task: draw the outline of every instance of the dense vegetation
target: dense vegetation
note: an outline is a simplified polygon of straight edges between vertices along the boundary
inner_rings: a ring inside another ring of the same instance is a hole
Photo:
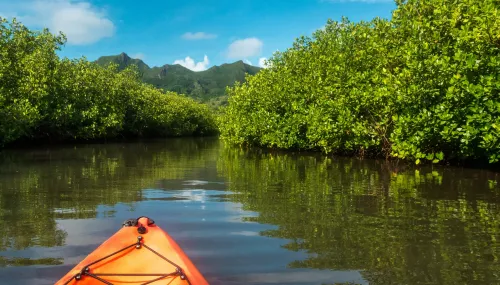
[[[8,22],[4,19],[0,19],[0,146],[20,140],[52,140],[97,139],[121,136],[171,136],[212,134],[216,131],[215,119],[207,106],[196,102],[192,99],[170,92],[166,93],[152,86],[141,82],[138,69],[133,66],[118,72],[116,65],[110,65],[104,68],[83,58],[74,60],[60,59],[56,53],[65,41],[64,35],[53,35],[46,28],[42,31],[31,31],[17,21]]]
[[[160,67],[153,67],[151,68],[140,59],[132,59],[127,54],[123,53],[119,55],[109,56],[103,56],[96,60],[96,63],[102,66],[106,66],[111,63],[115,63],[119,65],[119,71],[129,66],[136,65],[140,71],[142,80],[166,91],[171,91],[180,94],[184,94],[199,101],[204,102],[214,107],[216,107],[227,104],[227,97],[225,94],[225,88],[232,86],[237,82],[245,82],[245,74],[253,75],[261,70],[261,68],[245,64],[242,60],[229,64],[223,64],[220,66],[214,66],[204,71],[196,72],[177,64],[173,65],[166,64]]]
[[[269,61],[271,67],[249,78],[246,83],[228,88],[229,104],[220,122],[222,137],[231,143],[256,145],[275,148],[320,150],[329,153],[378,156],[407,159],[415,162],[451,160],[473,160],[494,163],[500,161],[500,23],[499,2],[495,0],[407,0],[396,0],[397,7],[390,20],[376,18],[369,22],[354,23],[345,18],[339,22],[329,21],[324,30],[317,30],[312,37],[301,37],[285,52],[275,53]]]

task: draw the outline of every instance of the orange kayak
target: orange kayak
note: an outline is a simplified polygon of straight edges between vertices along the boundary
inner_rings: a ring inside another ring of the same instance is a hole
[[[77,285],[92,284],[133,284],[208,285],[208,283],[199,271],[175,241],[152,220],[146,217],[135,219],[127,220],[119,230],[90,254],[58,281],[55,285],[73,284]]]

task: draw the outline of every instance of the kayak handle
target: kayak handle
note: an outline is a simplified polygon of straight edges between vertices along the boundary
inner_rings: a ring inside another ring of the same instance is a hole
[[[147,223],[148,226],[155,224],[154,220],[146,216],[141,216],[135,219],[127,219],[127,220],[123,222],[122,226],[124,227],[137,226],[141,218],[146,218],[148,222]]]

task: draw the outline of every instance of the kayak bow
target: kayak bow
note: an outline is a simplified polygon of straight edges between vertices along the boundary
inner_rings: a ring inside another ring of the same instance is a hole
[[[192,262],[173,239],[150,219],[146,217],[141,217],[137,219],[131,219],[124,222],[123,227],[97,248],[71,270],[55,284],[60,285],[73,284],[75,285],[130,284],[208,285],[208,283]]]

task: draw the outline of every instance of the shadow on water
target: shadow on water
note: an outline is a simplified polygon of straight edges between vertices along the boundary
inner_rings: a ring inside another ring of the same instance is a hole
[[[188,138],[138,142],[49,147],[6,151],[0,154],[0,280],[11,275],[13,284],[48,284],[52,283],[117,229],[124,219],[140,215],[149,215],[166,228],[185,250],[212,284],[500,284],[500,174],[491,171],[443,167],[427,167],[398,169],[382,161],[326,157],[321,155],[260,152],[226,147],[215,138],[203,139]],[[18,276],[19,269],[29,273]]]

